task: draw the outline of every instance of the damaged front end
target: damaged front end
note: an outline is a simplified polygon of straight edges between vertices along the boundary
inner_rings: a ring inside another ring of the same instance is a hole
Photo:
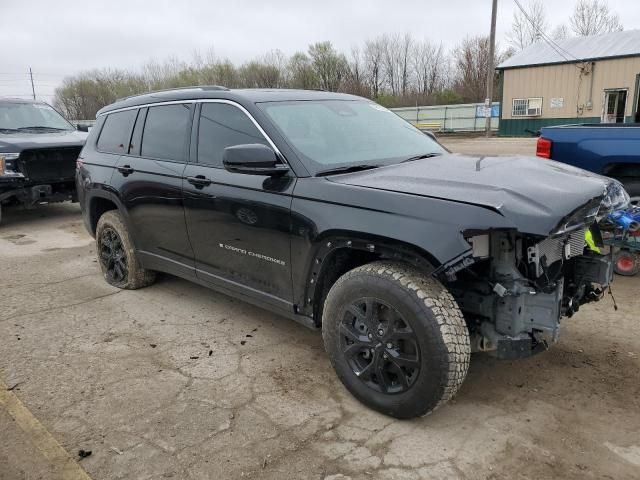
[[[463,232],[472,248],[465,256],[442,268],[442,276],[466,317],[472,338],[472,349],[476,351],[488,351],[503,359],[526,357],[546,349],[558,340],[561,317],[570,317],[578,311],[581,305],[600,300],[604,295],[613,278],[613,262],[610,254],[605,254],[597,222],[612,210],[624,206],[626,193],[618,191],[616,187],[610,187],[604,196],[593,200],[566,216],[548,237],[523,233],[513,230],[495,230],[483,232]]]

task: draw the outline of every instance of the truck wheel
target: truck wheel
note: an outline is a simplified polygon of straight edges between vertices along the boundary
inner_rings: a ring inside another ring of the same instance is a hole
[[[625,249],[621,249],[614,253],[614,272],[623,276],[636,276],[640,270],[640,255]]]
[[[116,287],[124,289],[138,289],[150,285],[155,281],[156,273],[142,268],[132,241],[120,214],[116,209],[105,213],[99,219],[96,230],[96,251],[102,272],[107,282]]]
[[[340,380],[355,397],[369,407],[396,418],[410,418],[430,413],[454,396],[466,376],[470,357],[470,345],[468,329],[461,312],[452,296],[440,282],[411,267],[395,263],[381,261],[362,266],[348,272],[338,279],[328,293],[323,310],[322,329],[325,348]]]

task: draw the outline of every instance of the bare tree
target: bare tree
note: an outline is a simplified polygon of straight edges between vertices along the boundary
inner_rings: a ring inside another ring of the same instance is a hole
[[[473,102],[480,102],[485,98],[486,92],[487,71],[489,63],[489,37],[475,36],[477,37],[467,37],[453,52],[456,70],[454,84],[455,91],[460,94],[464,101]],[[493,65],[497,65],[505,58],[505,54],[500,52],[499,48],[496,48],[496,52]],[[497,88],[494,88],[494,92],[497,92]],[[497,75],[494,81],[497,81]]]
[[[552,39],[556,41],[563,40],[567,38],[569,38],[570,34],[568,27],[564,24],[560,24],[555,27],[552,31],[550,35]]]
[[[406,95],[408,91],[410,67],[409,65],[411,49],[414,42],[409,33],[402,36],[396,34],[391,36],[384,36],[381,41],[383,48],[383,61],[385,76],[387,82],[391,90],[392,95]]]
[[[515,10],[511,30],[507,35],[508,42],[517,50],[521,50],[541,40],[544,34],[549,28],[544,7],[541,0],[532,0],[524,10],[526,11]]]
[[[383,65],[384,47],[382,37],[380,37],[374,40],[366,40],[363,53],[364,73],[365,80],[368,84],[372,94],[373,98],[377,98],[380,94],[382,89],[384,80]]]
[[[352,47],[347,67],[348,67],[346,81],[343,90],[346,92],[362,96],[370,96],[370,91],[365,78],[365,71],[363,57],[362,53],[358,47]]]
[[[578,0],[573,13],[570,19],[570,25],[573,32],[579,36],[589,36],[618,31],[622,31],[623,27],[617,14],[610,11],[608,4],[605,0]]]
[[[427,40],[415,44],[412,50],[412,66],[414,73],[417,92],[423,95],[432,95],[435,91],[443,88],[446,80],[446,70],[447,66],[445,57],[445,53],[442,44],[436,46]]]

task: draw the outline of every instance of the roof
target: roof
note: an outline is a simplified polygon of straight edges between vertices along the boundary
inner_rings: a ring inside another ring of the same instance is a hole
[[[361,97],[345,94],[321,91],[286,89],[229,89],[218,86],[196,86],[152,92],[125,98],[103,108],[97,112],[97,116],[116,109],[161,102],[173,101],[207,99],[222,99],[233,100],[239,103],[248,102],[254,103],[265,102],[307,100],[362,100]]]
[[[544,40],[531,45],[502,63],[495,68],[499,69],[520,68],[522,67],[581,62],[620,57],[635,56],[640,56],[640,30],[623,31],[586,37],[576,37],[555,41],[555,48]]]

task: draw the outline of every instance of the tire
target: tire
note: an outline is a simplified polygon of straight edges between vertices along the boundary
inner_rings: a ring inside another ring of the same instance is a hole
[[[640,255],[625,249],[621,249],[614,253],[614,270],[618,275],[627,276],[636,276],[640,271]]]
[[[323,310],[322,329],[325,348],[340,380],[355,397],[370,408],[397,418],[406,419],[431,413],[454,396],[467,374],[470,357],[470,344],[468,328],[460,310],[452,296],[440,282],[409,266],[383,261],[364,265],[348,272],[338,279],[328,293]]]
[[[99,219],[96,230],[96,253],[98,257],[98,262],[106,281],[114,287],[133,290],[145,287],[153,284],[156,278],[156,272],[142,268],[133,243],[120,214],[116,209],[105,213]]]

